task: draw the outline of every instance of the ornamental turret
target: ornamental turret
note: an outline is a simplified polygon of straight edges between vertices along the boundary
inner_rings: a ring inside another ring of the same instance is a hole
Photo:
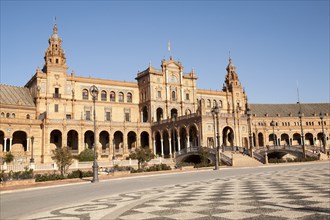
[[[67,68],[65,53],[61,46],[62,40],[58,35],[57,32],[57,26],[55,22],[53,30],[53,34],[51,36],[48,41],[50,46],[46,49],[44,58],[45,62],[43,69],[43,72],[48,73],[49,71],[56,72],[62,72],[66,73]]]
[[[230,91],[232,91],[233,87],[240,87],[240,84],[238,76],[236,72],[236,68],[232,61],[231,57],[229,57],[229,63],[226,69],[227,70],[227,74],[225,80],[225,81],[226,86],[224,87]]]

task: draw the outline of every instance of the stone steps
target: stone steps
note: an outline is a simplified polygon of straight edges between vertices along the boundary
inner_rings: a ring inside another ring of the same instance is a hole
[[[261,163],[255,159],[250,157],[246,155],[244,155],[240,153],[233,153],[232,155],[233,161],[233,165],[231,166],[238,167],[254,167],[262,165],[262,163]]]

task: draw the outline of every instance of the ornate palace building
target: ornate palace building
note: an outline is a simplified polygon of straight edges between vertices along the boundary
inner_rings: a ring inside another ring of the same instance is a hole
[[[45,62],[42,69],[38,69],[23,88],[9,85],[0,85],[0,157],[9,151],[22,161],[28,161],[32,155],[37,163],[52,163],[51,150],[57,147],[68,146],[73,154],[78,154],[86,148],[92,148],[94,141],[93,99],[89,90],[92,85],[97,86],[99,93],[95,100],[96,122],[96,141],[99,160],[124,159],[136,148],[150,148],[157,155],[163,157],[174,157],[175,152],[198,146],[213,148],[215,141],[215,126],[212,110],[215,105],[219,107],[218,117],[220,142],[220,146],[237,146],[256,149],[268,145],[300,145],[303,139],[306,145],[321,146],[323,130],[327,141],[329,136],[330,103],[306,104],[249,104],[247,96],[240,82],[235,66],[230,57],[224,78],[224,85],[221,91],[205,90],[196,88],[197,75],[194,71],[184,72],[183,64],[173,59],[162,60],[159,69],[151,66],[136,75],[136,83],[103,79],[79,77],[74,72],[68,74],[65,53],[61,45],[62,41],[57,32],[57,28],[55,23],[44,58]],[[324,117],[320,118],[320,112]]]

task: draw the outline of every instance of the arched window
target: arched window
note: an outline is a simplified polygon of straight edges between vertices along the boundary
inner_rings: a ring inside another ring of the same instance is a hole
[[[121,91],[119,94],[119,102],[124,102],[124,95]]]
[[[5,117],[5,113],[3,112],[1,112],[1,118],[4,118]]]
[[[115,92],[113,91],[111,91],[110,94],[110,100],[111,102],[115,102],[116,96]]]
[[[174,91],[172,91],[172,101],[175,101],[176,99],[176,92]]]
[[[12,113],[12,118],[15,118],[16,115],[14,114],[16,113]]]
[[[30,115],[28,113],[26,116],[26,119],[30,119]]]
[[[107,101],[107,92],[103,90],[102,89],[101,96],[101,101]]]
[[[222,108],[222,100],[219,100],[219,106],[217,107]]]
[[[209,98],[207,101],[207,107],[211,107],[211,100]]]
[[[87,89],[84,89],[82,92],[82,99],[84,100],[88,100],[89,98],[89,94]]]
[[[217,106],[217,104],[216,100],[213,100],[213,107]]]
[[[129,93],[127,93],[127,101],[128,103],[132,103],[132,95],[129,91]]]
[[[6,113],[6,118],[9,118],[10,117],[10,113]]]

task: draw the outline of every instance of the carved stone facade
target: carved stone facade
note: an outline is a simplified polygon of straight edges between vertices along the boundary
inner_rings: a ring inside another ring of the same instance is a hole
[[[299,109],[305,114],[302,120],[307,145],[321,145],[322,133],[322,126],[319,113],[324,113],[323,128],[327,140],[329,136],[329,103],[319,104],[287,105],[283,104],[275,105],[250,105],[240,82],[231,58],[226,69],[225,82],[221,91],[198,89],[196,85],[197,76],[193,70],[186,74],[181,63],[172,59],[162,60],[160,69],[155,68],[151,65],[145,70],[137,74],[136,83],[93,78],[77,77],[74,72],[68,75],[65,53],[61,45],[62,41],[57,32],[57,28],[55,23],[44,58],[45,63],[41,71],[39,68],[24,88],[5,85],[1,85],[0,128],[0,157],[9,151],[13,152],[16,159],[27,162],[32,155],[37,163],[52,163],[51,150],[57,147],[69,146],[73,154],[77,154],[86,148],[92,148],[94,141],[93,114],[94,109],[93,102],[89,89],[94,84],[100,91],[95,102],[96,120],[96,141],[99,160],[124,159],[128,156],[130,151],[140,147],[151,148],[158,156],[173,157],[174,153],[183,149],[197,146],[214,147],[215,143],[215,123],[211,112],[214,106],[218,106],[220,110],[219,114],[220,146],[240,146],[249,148],[249,135],[251,134],[254,147],[277,144],[286,145],[301,144],[301,129],[298,116]],[[252,111],[251,120],[248,120],[247,111],[249,107]],[[275,126],[270,125],[271,120],[275,121]],[[274,140],[273,129],[276,135]]]

